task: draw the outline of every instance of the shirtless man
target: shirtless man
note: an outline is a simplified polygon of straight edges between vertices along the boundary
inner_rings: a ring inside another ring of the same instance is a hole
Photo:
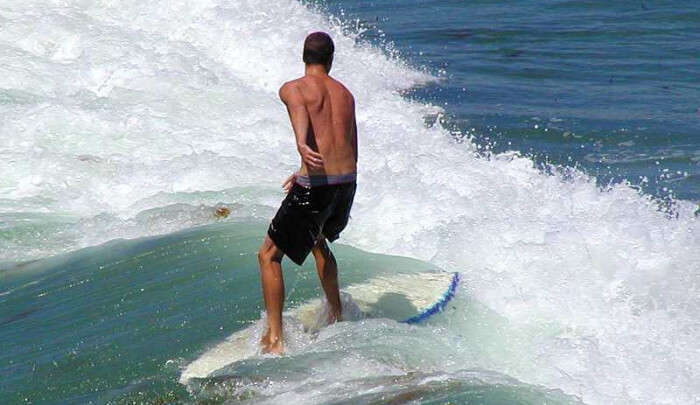
[[[336,261],[326,242],[336,240],[347,223],[356,188],[357,131],[353,96],[341,83],[328,75],[333,61],[334,44],[326,33],[316,32],[307,36],[304,44],[303,59],[305,66],[305,76],[286,83],[280,88],[279,95],[287,108],[294,132],[301,163],[299,171],[288,178],[283,185],[287,195],[268,229],[267,235],[258,253],[263,294],[267,315],[267,329],[261,340],[263,353],[282,354],[282,317],[284,290],[281,262],[284,254],[300,266],[309,253],[313,252],[320,281],[331,308],[331,322],[340,320],[341,308],[338,286]]]

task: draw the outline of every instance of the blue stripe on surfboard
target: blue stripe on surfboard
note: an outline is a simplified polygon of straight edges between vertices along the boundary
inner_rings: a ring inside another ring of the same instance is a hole
[[[442,312],[451,299],[454,297],[460,279],[459,272],[454,272],[452,278],[450,285],[448,289],[436,303],[422,311],[422,312],[412,317],[402,321],[401,322],[409,324],[414,324],[419,323],[427,319],[437,313]]]

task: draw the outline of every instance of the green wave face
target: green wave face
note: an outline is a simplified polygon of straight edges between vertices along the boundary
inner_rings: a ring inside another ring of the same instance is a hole
[[[341,323],[323,330],[309,349],[280,358],[253,358],[225,367],[214,375],[186,386],[177,383],[182,368],[215,344],[260,318],[262,307],[256,252],[266,227],[254,221],[211,225],[160,237],[125,241],[121,240],[40,261],[27,263],[3,271],[0,301],[0,341],[4,342],[0,358],[2,381],[0,403],[71,403],[102,402],[125,403],[137,402],[154,403],[189,402],[213,403],[250,399],[264,402],[294,388],[304,400],[317,389],[324,391],[324,401],[331,403],[340,398],[355,398],[358,403],[384,403],[382,398],[425,398],[425,404],[444,399],[483,398],[520,398],[520,403],[538,403],[542,398],[560,395],[525,387],[513,380],[490,381],[487,374],[460,375],[434,367],[421,368],[420,364],[426,357],[438,364],[450,351],[442,344],[429,348],[435,335],[445,332],[430,326],[414,327],[383,318]],[[341,284],[348,286],[386,275],[440,271],[434,266],[411,259],[370,253],[342,245],[332,246],[340,266]],[[284,259],[288,309],[321,295],[312,258],[301,269]],[[379,395],[323,390],[322,377],[317,387],[303,382],[335,369],[335,381],[359,389],[385,386],[387,379],[397,381]],[[338,364],[353,363],[338,372]],[[439,375],[428,382],[429,375]]]
[[[39,402],[63,399],[85,400],[101,398],[113,388],[127,386],[140,379],[161,376],[169,360],[190,359],[214,340],[222,338],[259,318],[262,307],[256,251],[264,235],[265,227],[255,222],[213,225],[157,238],[115,242],[11,269],[2,273],[4,292],[0,298],[1,318],[0,339],[6,347],[2,354],[8,373],[5,383],[12,391],[2,390],[7,399],[29,398]],[[432,267],[416,261],[367,253],[339,244],[333,248],[342,259],[342,281],[350,283],[397,268],[424,270]],[[312,259],[301,269],[285,260],[288,307],[320,295]],[[177,367],[171,367],[169,374],[177,372]]]

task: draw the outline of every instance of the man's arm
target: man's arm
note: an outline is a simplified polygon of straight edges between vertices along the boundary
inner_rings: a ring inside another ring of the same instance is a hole
[[[307,143],[307,135],[309,130],[310,118],[303,99],[303,95],[293,82],[287,82],[280,88],[279,93],[280,98],[286,105],[295,136],[298,151],[304,162],[308,165],[314,168],[319,168],[323,167],[323,159],[321,154],[311,149]]]

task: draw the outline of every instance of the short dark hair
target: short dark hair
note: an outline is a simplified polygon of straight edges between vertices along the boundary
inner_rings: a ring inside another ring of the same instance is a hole
[[[332,59],[334,51],[334,43],[328,34],[324,32],[314,32],[307,36],[304,43],[303,58],[304,63],[309,64],[316,64],[327,65]]]

